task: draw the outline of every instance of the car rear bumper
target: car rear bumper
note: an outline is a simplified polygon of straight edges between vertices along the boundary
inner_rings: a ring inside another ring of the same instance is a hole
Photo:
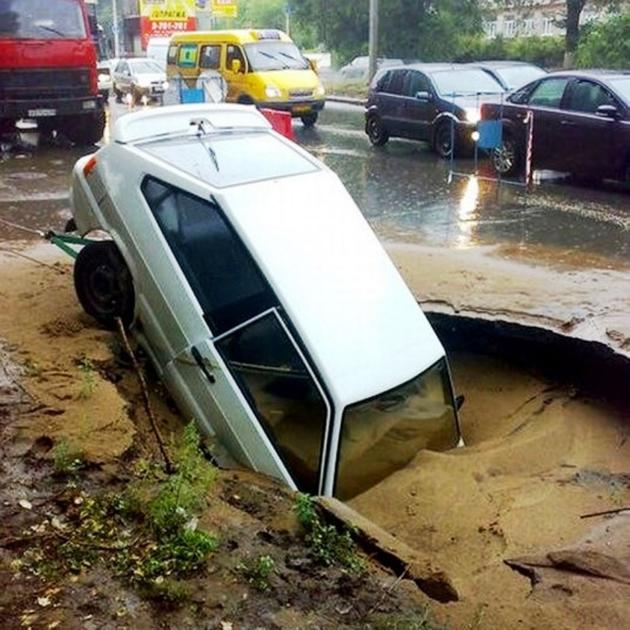
[[[304,116],[322,111],[325,105],[325,99],[311,100],[298,100],[287,102],[261,102],[257,103],[258,107],[268,109],[287,112],[291,113],[293,117],[299,117]]]
[[[98,110],[102,108],[102,102],[100,96],[91,96],[89,97],[58,99],[34,99],[12,100],[0,101],[0,118],[11,119],[27,118],[31,119],[82,114],[87,114]]]

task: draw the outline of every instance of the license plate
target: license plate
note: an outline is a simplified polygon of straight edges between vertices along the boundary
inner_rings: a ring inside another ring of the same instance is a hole
[[[58,110],[54,109],[33,109],[28,111],[28,116],[33,118],[40,117],[49,117],[56,116]]]
[[[294,106],[292,110],[296,113],[307,113],[311,110],[310,106],[306,105],[301,105],[303,106]]]

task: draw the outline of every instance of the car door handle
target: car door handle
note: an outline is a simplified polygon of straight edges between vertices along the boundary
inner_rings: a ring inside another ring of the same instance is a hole
[[[205,362],[201,354],[195,346],[191,346],[191,352],[192,356],[197,364],[211,384],[216,383],[216,379],[213,374],[209,371]]]
[[[561,125],[565,126],[569,126],[573,127],[576,126],[576,123],[570,120],[566,120],[566,119],[561,121]]]

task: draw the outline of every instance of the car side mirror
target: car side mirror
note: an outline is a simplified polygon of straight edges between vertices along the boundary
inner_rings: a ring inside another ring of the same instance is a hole
[[[427,91],[420,91],[416,93],[415,98],[420,101],[423,102],[428,102],[431,100],[431,96],[429,92]]]
[[[599,106],[595,112],[597,116],[608,118],[617,119],[619,116],[619,112],[616,106],[609,104],[604,104]]]
[[[233,59],[231,63],[231,71],[236,74],[241,72],[242,66],[241,61],[238,59]]]

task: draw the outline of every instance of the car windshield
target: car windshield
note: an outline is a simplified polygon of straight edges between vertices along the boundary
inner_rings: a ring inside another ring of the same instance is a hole
[[[423,448],[442,451],[457,446],[459,435],[449,373],[444,359],[410,382],[365,402],[350,406],[344,413],[340,442],[340,451],[335,495],[343,501],[361,493],[395,472],[407,466]]]
[[[617,92],[623,98],[626,103],[630,103],[630,76],[622,78],[615,79],[611,79],[610,82],[612,86]]]
[[[500,84],[481,69],[464,69],[460,70],[451,70],[435,72],[431,76],[439,93],[443,96],[479,94],[489,94],[500,93],[504,91]]]
[[[156,62],[149,60],[139,60],[130,62],[131,70],[136,74],[163,73],[164,71]]]
[[[253,71],[269,71],[287,69],[294,69],[305,70],[309,68],[308,63],[294,43],[275,41],[267,41],[244,45],[250,68]]]
[[[76,0],[22,0],[0,0],[0,38],[31,39],[82,39],[86,37],[86,28],[80,3]]]
[[[317,171],[317,166],[293,148],[267,132],[233,134],[232,133],[154,141],[140,146],[144,150],[183,171],[218,188],[289,176],[299,175]]]
[[[537,79],[546,74],[547,73],[543,70],[534,66],[512,66],[514,67],[498,68],[495,71],[507,86],[510,91],[515,90]]]

